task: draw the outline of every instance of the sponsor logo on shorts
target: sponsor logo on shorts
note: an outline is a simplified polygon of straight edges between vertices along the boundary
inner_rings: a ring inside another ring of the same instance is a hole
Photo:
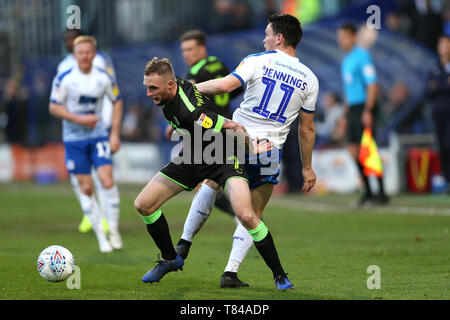
[[[75,162],[73,160],[69,159],[68,161],[67,159],[66,166],[69,171],[71,170],[74,170],[75,168]]]

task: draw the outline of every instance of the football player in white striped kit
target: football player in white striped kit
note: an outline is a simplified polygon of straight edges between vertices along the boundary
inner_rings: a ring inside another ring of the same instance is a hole
[[[73,54],[73,41],[79,36],[83,35],[83,32],[79,29],[66,29],[63,35],[63,38],[66,49],[69,53],[57,66],[57,74],[61,74],[77,65],[77,62]],[[105,231],[108,232],[108,225],[105,212],[106,206],[102,184],[94,168],[92,168],[91,173],[102,215],[102,225]],[[105,70],[115,81],[115,73],[113,64],[110,57],[97,50],[97,53],[93,61],[93,66]],[[113,106],[110,99],[103,99],[102,119],[109,131],[111,127],[112,110]],[[84,206],[78,181],[74,174],[70,174],[70,180],[74,191],[79,201],[82,208]],[[92,230],[92,226],[88,217],[83,214],[83,218],[78,228],[81,233],[86,233]]]
[[[93,66],[93,61],[96,54],[96,39],[90,36],[78,36],[74,42],[74,56],[77,62],[75,66],[55,77],[53,84],[49,108],[51,115],[63,119],[63,140],[65,147],[65,159],[67,170],[72,174],[76,175],[80,189],[81,202],[84,213],[90,220],[98,241],[101,252],[108,252],[122,247],[122,241],[118,230],[119,220],[119,196],[118,189],[113,180],[111,154],[120,148],[120,139],[119,134],[122,115],[122,103],[117,85],[112,77],[104,70]],[[93,193],[93,184],[91,173],[91,167],[95,168],[102,184],[105,200],[105,209],[109,226],[109,240],[101,225],[101,215],[99,207]],[[103,101],[106,97],[113,102],[111,133],[109,133],[102,117]]]
[[[300,62],[296,55],[296,47],[302,36],[301,23],[294,17],[287,14],[275,14],[269,17],[264,40],[265,52],[250,55],[246,57],[234,71],[226,77],[203,82],[196,85],[201,93],[209,95],[222,94],[246,85],[244,100],[233,115],[233,120],[242,123],[252,138],[267,139],[275,146],[266,159],[261,159],[256,163],[249,158],[246,164],[252,198],[252,205],[258,217],[262,217],[264,209],[271,196],[274,186],[278,183],[279,167],[283,145],[287,137],[291,123],[299,116],[299,134],[298,139],[300,145],[304,183],[302,191],[307,192],[313,188],[316,182],[316,175],[312,167],[312,153],[315,141],[314,114],[319,87],[318,79],[310,69]],[[252,239],[244,227],[239,223],[233,238],[233,244],[228,263],[220,282],[221,288],[249,286],[238,279],[237,274],[239,267],[252,245]],[[203,209],[205,203],[214,203],[208,200],[211,195],[201,195],[197,194],[191,208],[197,206]],[[191,242],[181,239],[176,248],[182,257],[187,256]],[[205,220],[195,219],[188,216],[189,224],[184,227],[198,232]]]

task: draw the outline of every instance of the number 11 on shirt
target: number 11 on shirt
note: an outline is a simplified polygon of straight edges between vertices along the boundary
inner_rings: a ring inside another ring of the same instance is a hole
[[[283,115],[290,100],[293,92],[294,88],[290,86],[285,84],[281,84],[280,88],[284,93],[283,97],[279,106],[276,112],[271,114],[267,109],[268,104],[273,92],[276,85],[276,81],[267,77],[263,77],[262,81],[266,86],[264,93],[259,106],[252,109],[252,111],[265,117],[279,122],[283,124],[286,122],[286,118]]]

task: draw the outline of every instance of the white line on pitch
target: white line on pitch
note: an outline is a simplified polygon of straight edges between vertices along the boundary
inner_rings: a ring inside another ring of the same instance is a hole
[[[446,208],[440,208],[400,206],[395,206],[389,205],[370,207],[362,207],[354,208],[350,205],[333,203],[320,203],[305,201],[306,202],[298,201],[290,201],[286,199],[278,199],[272,198],[268,205],[284,207],[291,209],[299,209],[317,211],[331,211],[338,212],[346,211],[350,212],[354,210],[363,210],[372,211],[380,213],[410,214],[427,215],[439,215],[450,216],[450,209]]]

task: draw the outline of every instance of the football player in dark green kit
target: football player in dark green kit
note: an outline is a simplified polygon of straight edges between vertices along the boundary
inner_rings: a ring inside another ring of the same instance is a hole
[[[158,172],[143,189],[134,202],[135,207],[146,224],[148,232],[161,252],[162,259],[157,266],[145,274],[142,280],[150,283],[157,282],[168,272],[181,270],[184,264],[184,259],[175,250],[172,243],[168,225],[161,208],[164,203],[177,194],[184,190],[192,190],[200,182],[208,178],[217,185],[222,187],[229,195],[233,210],[241,223],[249,232],[258,251],[266,264],[272,271],[277,289],[282,290],[289,289],[293,287],[282,267],[271,235],[264,222],[257,217],[252,207],[249,187],[246,173],[242,164],[235,159],[234,163],[227,163],[228,156],[225,152],[218,162],[209,163],[201,156],[211,142],[202,138],[200,152],[196,152],[195,135],[197,130],[201,130],[202,134],[210,130],[225,141],[226,129],[232,129],[239,135],[244,137],[251,154],[269,150],[256,141],[251,141],[244,127],[239,123],[228,119],[214,112],[210,107],[211,101],[205,96],[201,94],[191,82],[176,78],[169,60],[155,58],[146,65],[143,83],[147,90],[147,96],[152,99],[157,106],[162,106],[162,110],[170,125],[183,134],[193,136],[195,141],[182,151],[184,159],[186,153],[191,153],[184,162],[178,164],[171,162]]]
[[[186,64],[191,67],[185,78],[194,83],[198,83],[227,76],[231,72],[224,63],[214,56],[208,56],[206,45],[206,37],[205,33],[199,30],[191,30],[184,33],[180,38],[181,51]],[[183,233],[177,245],[176,250],[184,258],[186,258],[192,242],[192,238],[199,229],[198,226],[203,224],[211,212],[214,206],[233,216],[235,216],[230,203],[225,194],[222,190],[214,192],[214,184],[210,181],[206,180],[201,184],[191,205],[190,212],[195,212],[199,214],[194,215],[190,214],[185,224]],[[208,96],[214,104],[214,111],[228,119],[232,119],[232,111],[230,105],[230,100],[243,93],[243,89],[239,88],[229,93],[212,96]],[[233,286],[248,286],[236,279]],[[173,131],[172,127],[168,128],[166,136],[169,138]],[[193,228],[194,224],[197,227]]]

